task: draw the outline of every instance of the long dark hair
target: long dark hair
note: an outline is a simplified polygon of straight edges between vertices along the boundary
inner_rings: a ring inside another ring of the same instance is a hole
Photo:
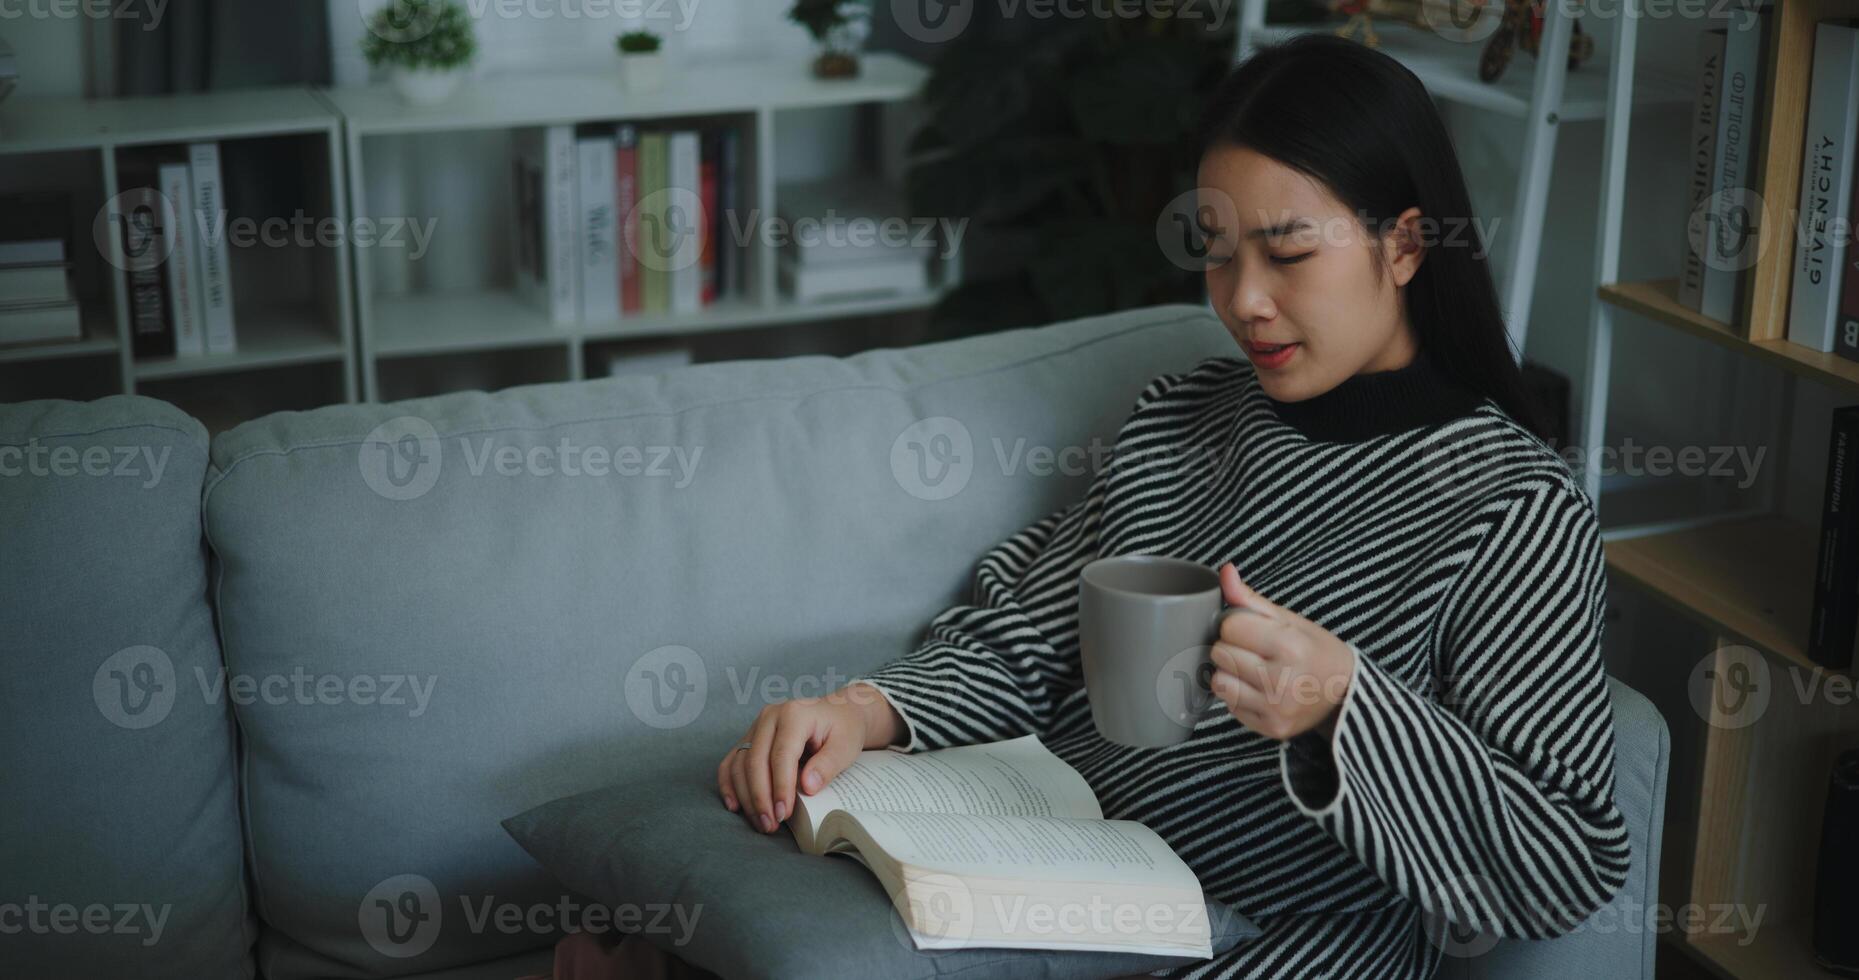
[[[1514,358],[1497,293],[1452,142],[1424,84],[1395,59],[1353,41],[1315,31],[1260,47],[1225,77],[1211,95],[1200,124],[1196,158],[1221,145],[1242,145],[1319,181],[1361,218],[1371,235],[1384,235],[1401,212],[1412,206],[1439,225],[1428,233],[1428,254],[1405,289],[1405,306],[1420,348],[1453,379],[1495,401],[1512,418],[1540,438],[1547,438],[1542,419]],[[1377,248],[1378,275],[1386,265]]]

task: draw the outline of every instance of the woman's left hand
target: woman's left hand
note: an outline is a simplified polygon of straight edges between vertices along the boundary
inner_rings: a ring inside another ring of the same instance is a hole
[[[1266,737],[1283,741],[1315,728],[1329,735],[1354,673],[1356,655],[1350,646],[1326,629],[1265,599],[1241,580],[1236,568],[1230,562],[1219,567],[1222,591],[1228,604],[1249,609],[1262,615],[1226,615],[1211,655],[1215,670],[1210,683],[1213,692],[1240,723]]]

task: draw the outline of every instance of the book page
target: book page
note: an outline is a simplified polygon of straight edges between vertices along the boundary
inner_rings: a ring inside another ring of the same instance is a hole
[[[819,824],[834,810],[872,812],[961,813],[983,815],[1056,816],[1101,819],[1102,812],[1092,791],[1077,771],[1049,751],[1034,734],[1010,740],[915,753],[902,753],[884,749],[866,751],[816,795],[798,794],[796,819],[806,820],[810,838],[817,835]]]
[[[886,856],[903,865],[961,877],[1173,886],[1199,891],[1198,878],[1154,831],[1135,821],[1039,816],[1004,816],[860,811],[850,815]]]

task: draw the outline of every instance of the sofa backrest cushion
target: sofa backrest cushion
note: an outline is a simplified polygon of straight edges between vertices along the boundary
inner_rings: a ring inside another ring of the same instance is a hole
[[[967,595],[975,560],[1004,537],[1075,499],[1148,380],[1234,347],[1204,307],[1171,306],[859,356],[695,365],[665,375],[542,386],[268,416],[216,438],[204,505],[235,707],[247,745],[245,785],[263,971],[272,980],[405,974],[509,954],[548,941],[534,930],[563,923],[561,889],[504,834],[499,821],[543,802],[606,784],[622,759],[701,741],[721,754],[767,701],[818,694],[913,648],[933,615]]]
[[[221,662],[206,591],[208,574],[199,509],[209,443],[200,423],[159,400],[119,396],[88,403],[40,401],[0,406],[0,554],[8,583],[0,595],[0,838],[0,974],[18,978],[125,977],[190,979],[250,977],[254,924],[246,902],[231,717],[220,691]]]

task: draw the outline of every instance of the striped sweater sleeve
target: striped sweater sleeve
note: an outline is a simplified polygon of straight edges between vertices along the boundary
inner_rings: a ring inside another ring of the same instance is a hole
[[[1032,524],[996,546],[978,562],[971,602],[949,608],[931,621],[925,641],[913,653],[849,681],[879,689],[903,719],[905,741],[888,746],[895,751],[910,752],[1002,740],[1049,731],[1057,703],[1083,682],[1077,640],[1078,574],[1098,553],[1108,470],[1096,473],[1084,498]],[[1185,376],[1179,373],[1156,376],[1139,395],[1117,438],[1122,447],[1148,405],[1164,395]]]
[[[1595,514],[1585,495],[1566,481],[1551,480],[1513,494],[1497,512],[1448,597],[1434,691],[1413,691],[1377,664],[1373,651],[1356,647],[1356,668],[1331,738],[1308,732],[1280,748],[1280,775],[1293,802],[1392,888],[1421,907],[1427,916],[1489,935],[1541,938],[1568,933],[1616,894],[1626,879],[1630,854],[1625,821],[1613,803],[1615,741],[1601,650],[1606,594],[1605,566]]]
[[[888,747],[903,753],[1008,739],[1048,729],[1057,701],[1080,681],[1076,640],[1077,572],[1096,552],[1094,495],[1043,518],[999,544],[979,561],[971,602],[951,607],[932,620],[925,640],[914,653],[852,679],[879,689],[903,718],[906,740]]]

